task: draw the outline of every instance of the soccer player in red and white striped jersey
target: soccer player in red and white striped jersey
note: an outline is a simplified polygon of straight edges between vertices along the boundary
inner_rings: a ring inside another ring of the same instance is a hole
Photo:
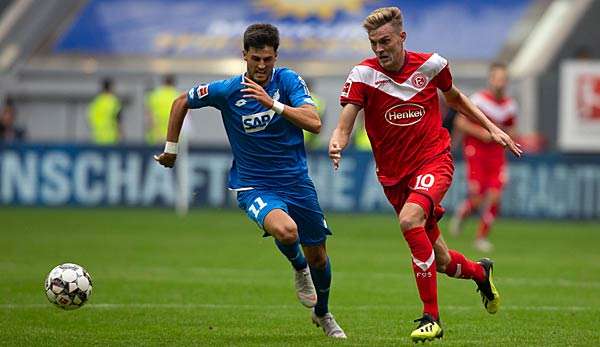
[[[464,133],[463,144],[463,152],[466,165],[468,189],[468,196],[457,210],[451,224],[450,232],[456,236],[460,233],[463,220],[475,211],[480,210],[480,221],[474,246],[479,250],[485,252],[491,251],[493,247],[488,238],[489,231],[499,212],[501,194],[507,179],[506,161],[504,148],[492,140],[489,133],[478,124],[459,114],[455,121],[456,129]],[[507,95],[508,73],[505,65],[501,63],[493,63],[490,68],[488,83],[488,88],[478,92],[471,96],[472,102],[495,124],[511,136],[515,134],[517,107],[515,100]]]
[[[460,253],[448,248],[440,233],[437,222],[443,213],[443,208],[439,205],[451,183],[454,166],[449,149],[450,139],[447,131],[442,128],[442,120],[439,108],[438,90],[442,91],[449,105],[485,127],[494,141],[508,148],[519,157],[521,150],[510,137],[490,121],[453,84],[447,60],[437,54],[410,52],[403,49],[407,34],[403,31],[402,14],[396,6],[374,10],[365,20],[363,26],[367,30],[372,49],[376,56],[365,60],[353,68],[343,87],[340,100],[343,108],[329,144],[329,155],[336,170],[341,163],[342,150],[347,146],[358,112],[364,108],[365,127],[372,146],[377,168],[377,175],[387,197],[397,213],[401,229],[410,249],[413,269],[420,297],[424,306],[422,318],[418,319],[419,325],[411,334],[412,341],[424,341],[442,337],[443,333],[439,320],[437,293],[436,271],[445,273],[452,277],[473,279],[481,292],[483,301],[488,312],[494,313],[498,310],[499,296],[492,282],[492,263],[488,258],[475,263],[467,259]]]

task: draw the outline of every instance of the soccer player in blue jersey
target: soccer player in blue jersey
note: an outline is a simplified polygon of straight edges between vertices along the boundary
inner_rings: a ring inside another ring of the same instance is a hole
[[[229,176],[229,189],[237,191],[238,205],[266,234],[274,237],[276,246],[287,257],[294,269],[297,296],[303,305],[312,309],[312,321],[324,330],[325,335],[336,338],[346,338],[345,334],[329,311],[328,300],[331,281],[331,266],[326,251],[326,237],[331,234],[319,205],[314,185],[308,174],[302,129],[317,134],[321,128],[321,122],[305,82],[296,72],[286,68],[275,68],[279,43],[278,28],[269,24],[253,24],[246,29],[243,40],[243,55],[247,69],[246,73],[224,80],[198,85],[176,99],[171,108],[165,151],[154,158],[162,165],[169,168],[174,166],[177,154],[177,143],[183,122],[188,110],[211,106],[220,110],[233,154],[233,161]]]

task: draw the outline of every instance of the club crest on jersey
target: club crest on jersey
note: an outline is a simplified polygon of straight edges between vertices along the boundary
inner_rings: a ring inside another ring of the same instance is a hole
[[[427,85],[428,81],[428,77],[424,74],[420,72],[416,72],[411,78],[411,82],[415,87],[419,89],[423,88]]]
[[[244,116],[242,116],[242,120],[245,132],[248,133],[252,133],[264,130],[268,125],[273,118],[276,113],[272,110],[262,112],[258,113]]]
[[[385,114],[385,118],[387,122],[393,125],[398,126],[409,126],[417,123],[424,117],[426,112],[424,107],[420,105],[411,103],[404,103],[406,104],[397,105],[387,110]]]
[[[353,81],[346,81],[343,86],[341,93],[341,96],[344,97],[348,97],[351,88],[352,82]]]

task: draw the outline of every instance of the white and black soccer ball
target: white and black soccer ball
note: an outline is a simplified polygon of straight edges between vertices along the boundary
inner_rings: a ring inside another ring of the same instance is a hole
[[[88,272],[82,267],[76,264],[70,263],[66,263],[57,266],[51,270],[46,279],[45,284],[45,292],[49,301],[58,307],[67,310],[77,309],[85,304],[91,295],[92,291],[92,279]]]

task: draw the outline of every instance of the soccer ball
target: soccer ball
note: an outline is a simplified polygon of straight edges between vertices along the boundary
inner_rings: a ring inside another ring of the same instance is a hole
[[[60,308],[67,310],[77,309],[85,304],[91,295],[92,291],[92,282],[91,277],[87,271],[82,267],[76,264],[70,263],[66,263],[57,266],[50,271],[45,281],[45,292],[48,299],[51,303]]]

